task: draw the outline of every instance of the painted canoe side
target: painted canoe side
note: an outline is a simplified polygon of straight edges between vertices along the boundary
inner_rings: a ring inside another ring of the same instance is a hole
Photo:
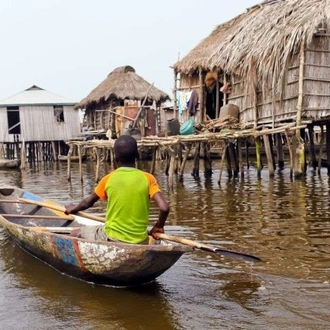
[[[16,203],[0,203],[0,223],[9,233],[19,246],[34,256],[63,273],[89,282],[118,286],[129,286],[147,283],[152,281],[174,265],[184,253],[194,251],[188,246],[169,244],[143,245],[137,245],[113,242],[90,241],[66,235],[42,231],[35,225],[46,226],[62,226],[67,223],[71,224],[76,222],[61,220],[44,220],[27,218],[21,219],[19,214],[13,220],[5,215],[16,211],[27,213],[35,206]],[[0,197],[17,199],[24,191],[20,189],[15,189],[11,193],[11,188],[0,188]],[[38,208],[34,214],[36,216],[54,214],[48,208]]]

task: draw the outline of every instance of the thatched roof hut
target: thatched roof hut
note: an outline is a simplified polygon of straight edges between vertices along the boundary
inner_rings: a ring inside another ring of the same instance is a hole
[[[249,8],[246,12],[219,26],[206,38],[199,43],[192,51],[174,65],[174,70],[181,75],[181,88],[192,85],[191,79],[195,78],[194,83],[199,79],[195,77],[201,76],[198,81],[203,82],[207,72],[216,70],[221,83],[230,82],[233,86],[230,94],[225,97],[225,102],[234,103],[240,107],[240,119],[248,123],[258,124],[271,123],[275,126],[281,121],[294,120],[298,122],[303,119],[321,120],[330,115],[330,0],[268,0]]]
[[[164,102],[170,98],[166,93],[153,86],[143,78],[136,73],[134,68],[130,66],[123,66],[117,68],[110,73],[104,81],[103,81],[95,88],[82,100],[75,107],[86,108],[92,103],[104,103],[111,99],[126,100],[124,99],[133,100],[143,100],[147,95],[148,101]],[[151,89],[149,89],[151,85]]]
[[[160,128],[160,122],[156,122],[161,104],[170,99],[169,95],[152,85],[136,73],[133,67],[129,66],[123,66],[115,69],[95,88],[83,99],[75,107],[85,109],[85,117],[86,125],[99,132],[108,131],[111,136],[120,136],[128,126],[132,126],[134,119],[138,116],[137,120],[143,117],[146,123],[140,123],[136,122],[136,126],[141,126],[143,135],[155,135]]]

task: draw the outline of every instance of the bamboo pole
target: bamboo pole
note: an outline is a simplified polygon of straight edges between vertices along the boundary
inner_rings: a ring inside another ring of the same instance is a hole
[[[269,136],[264,136],[263,138],[265,149],[265,151],[267,159],[269,174],[270,177],[273,177],[274,175],[275,170],[274,167],[274,163],[272,155],[271,147],[269,139]]]
[[[276,144],[277,157],[278,161],[278,165],[279,169],[283,169],[284,167],[284,155],[282,142],[282,138],[280,133],[276,133],[278,134],[275,134]]]
[[[189,155],[192,147],[192,144],[190,143],[186,145],[187,147],[185,154],[183,158],[183,160],[181,164],[179,175],[180,175],[180,178],[182,181],[184,169]]]
[[[71,181],[71,156],[73,151],[73,147],[71,144],[67,155],[67,180],[70,181]]]
[[[170,189],[173,189],[174,185],[174,176],[175,154],[174,150],[171,148],[169,148],[170,154],[169,174],[169,185]]]
[[[257,174],[260,179],[261,176],[262,165],[261,156],[261,140],[259,135],[255,140],[256,149],[256,153],[257,169]]]
[[[204,89],[203,78],[202,67],[199,67],[199,76],[200,94],[200,120],[202,123],[205,119],[206,115],[204,109]]]
[[[220,98],[219,91],[220,87],[219,86],[219,81],[218,77],[219,73],[217,70],[216,88],[215,86],[216,90],[216,101],[215,108],[216,106],[215,113],[215,118],[218,118],[219,116],[219,102],[220,104],[219,96]]]
[[[98,148],[96,148],[96,164],[95,179],[96,184],[99,180],[100,160],[100,149]]]
[[[318,173],[320,176],[321,170],[321,165],[322,157],[324,142],[324,126],[322,125],[320,126],[321,130],[321,137],[319,147],[318,165]],[[327,161],[329,162],[328,158]]]
[[[212,162],[211,157],[210,146],[208,142],[203,142],[203,147],[204,151],[203,154],[204,172],[205,176],[211,176],[212,174]]]
[[[192,174],[195,177],[199,177],[199,165],[200,155],[200,151],[201,147],[200,142],[197,142],[195,149],[194,162],[194,166]]]
[[[293,152],[290,138],[289,137],[288,130],[285,130],[285,134],[288,148],[289,152],[290,160],[290,177],[292,177],[293,171],[293,167],[294,161],[293,157]]]
[[[239,170],[241,174],[242,179],[244,176],[244,167],[242,151],[242,141],[243,140],[239,139],[237,141],[237,145],[238,151],[237,149],[238,154]]]
[[[327,173],[329,176],[330,172],[330,123],[326,123],[326,147],[327,163]]]
[[[314,127],[313,126],[309,126],[308,128],[309,142],[309,148],[311,160],[311,163],[314,170],[316,169],[317,165],[317,163],[315,151],[314,131]]]
[[[77,145],[78,152],[79,164],[79,169],[80,181],[83,182],[82,164],[82,159],[81,146],[79,145]]]
[[[178,116],[177,105],[177,76],[178,74],[176,70],[174,70],[174,81],[173,98],[174,96],[173,102],[173,106],[174,116],[177,120]],[[165,127],[165,133],[167,137],[167,130]]]

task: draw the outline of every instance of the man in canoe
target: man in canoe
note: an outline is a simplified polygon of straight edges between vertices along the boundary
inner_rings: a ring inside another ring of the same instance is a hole
[[[162,194],[155,178],[152,174],[142,171],[136,168],[135,164],[138,153],[137,143],[135,139],[128,135],[123,135],[116,139],[114,146],[114,153],[118,168],[102,178],[96,187],[93,193],[82,200],[76,205],[72,204],[66,205],[65,214],[74,214],[78,212],[89,208],[100,199],[107,200],[107,207],[105,224],[94,226],[87,226],[80,229],[74,235],[86,239],[116,241],[135,244],[148,244],[148,235],[147,228],[149,220],[149,212],[150,198],[155,201],[159,209],[159,213],[158,220],[149,233],[157,240],[156,233],[164,233],[164,225],[169,213],[169,206]]]

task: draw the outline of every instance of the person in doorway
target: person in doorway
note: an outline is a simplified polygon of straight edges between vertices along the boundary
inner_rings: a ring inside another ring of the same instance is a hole
[[[164,225],[169,213],[169,205],[161,192],[155,177],[151,174],[140,170],[136,168],[135,164],[138,152],[136,139],[128,135],[124,135],[116,139],[114,146],[114,153],[118,168],[102,178],[93,193],[82,200],[76,205],[70,204],[66,206],[65,214],[74,214],[79,211],[87,209],[94,205],[100,199],[107,200],[107,206],[105,224],[94,226],[86,226],[76,231],[73,235],[87,239],[98,240],[117,241],[135,244],[148,244],[148,233],[147,228],[149,220],[149,214],[150,198],[155,201],[159,209],[159,213],[158,220],[149,233],[157,240],[156,233],[164,233]]]

